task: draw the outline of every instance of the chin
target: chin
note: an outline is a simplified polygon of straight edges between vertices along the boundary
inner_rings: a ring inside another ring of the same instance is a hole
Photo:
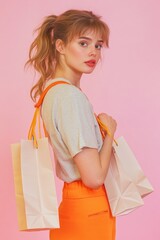
[[[92,73],[93,72],[95,68],[91,68],[89,69],[85,69],[83,72],[83,73],[88,74]]]
[[[93,72],[86,72],[83,74],[91,74]]]
[[[94,70],[93,68],[92,70],[84,71],[85,74],[91,74]]]
[[[77,71],[74,71],[80,74],[89,74],[93,72],[94,70],[94,68],[90,69],[81,69]]]

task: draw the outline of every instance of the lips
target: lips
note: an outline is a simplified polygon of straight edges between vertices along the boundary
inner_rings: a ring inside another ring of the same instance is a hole
[[[90,67],[94,67],[96,63],[96,62],[93,58],[93,60],[86,61],[85,63]]]

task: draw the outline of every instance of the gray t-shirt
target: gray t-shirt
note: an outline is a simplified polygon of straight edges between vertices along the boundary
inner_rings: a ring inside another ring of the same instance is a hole
[[[73,85],[65,84],[59,84],[50,89],[46,95],[43,102],[42,107],[42,117],[47,131],[49,135],[49,139],[54,153],[55,158],[56,174],[60,179],[66,182],[71,182],[80,179],[80,174],[75,163],[73,159],[74,156],[81,151],[84,147],[93,148],[100,150],[102,146],[102,139],[101,134],[93,110],[92,106],[89,101],[85,94],[78,88]],[[46,87],[50,84],[56,81],[62,80],[71,83],[67,80],[62,78],[56,78],[47,82]]]

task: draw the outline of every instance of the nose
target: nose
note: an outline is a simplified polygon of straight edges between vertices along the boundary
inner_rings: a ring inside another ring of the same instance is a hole
[[[90,47],[89,52],[89,56],[94,56],[94,58],[97,54],[95,47],[94,45],[94,47]]]

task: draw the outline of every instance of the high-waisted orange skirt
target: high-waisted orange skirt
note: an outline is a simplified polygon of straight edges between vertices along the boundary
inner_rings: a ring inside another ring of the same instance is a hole
[[[50,231],[50,240],[115,240],[115,224],[116,226],[115,218],[111,214],[109,205],[108,200],[104,186],[97,189],[91,189],[87,187],[83,184],[81,180],[70,183],[64,183],[63,192],[63,196],[62,201],[59,208],[60,224],[60,229],[54,229]]]

